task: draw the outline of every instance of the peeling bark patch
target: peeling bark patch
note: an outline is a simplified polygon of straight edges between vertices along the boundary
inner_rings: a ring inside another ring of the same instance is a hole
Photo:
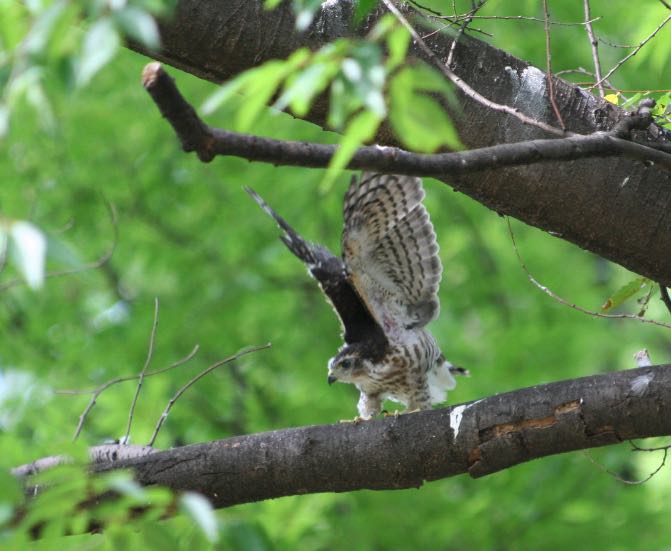
[[[560,418],[567,415],[581,416],[582,398],[563,403],[555,407],[552,414],[548,416],[498,424],[479,430],[479,437],[480,442],[478,446],[469,450],[468,457],[469,465],[468,469],[471,476],[478,477],[500,469],[499,465],[491,469],[496,461],[492,463],[492,458],[486,459],[491,453],[491,449],[496,448],[500,451],[499,459],[506,463],[503,457],[504,453],[512,453],[516,458],[514,464],[525,460],[513,449],[518,446],[526,447],[525,440],[528,436],[529,431],[541,430],[553,427],[560,422]],[[509,447],[510,441],[517,442],[517,446]],[[482,463],[483,453],[486,454],[484,464]]]
[[[563,415],[580,411],[580,400],[575,400],[560,405],[555,408],[553,415],[541,418],[527,419],[518,422],[504,423],[480,430],[480,440],[483,442],[509,434],[527,429],[540,429],[552,426],[556,423],[558,415]]]

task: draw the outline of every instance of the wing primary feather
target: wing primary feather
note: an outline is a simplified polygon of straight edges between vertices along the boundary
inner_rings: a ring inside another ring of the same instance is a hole
[[[244,189],[268,215],[273,218],[284,233],[280,238],[291,252],[310,267],[317,264],[318,260],[315,255],[314,246],[307,242],[279,215],[252,189],[248,187],[244,187]]]
[[[382,329],[370,313],[354,289],[347,276],[344,262],[322,246],[306,241],[251,188],[245,187],[245,190],[265,212],[275,220],[284,233],[280,238],[290,251],[307,265],[311,274],[319,283],[322,290],[329,300],[341,321],[344,339],[347,344],[366,341],[375,355],[383,355],[388,343],[387,339]]]

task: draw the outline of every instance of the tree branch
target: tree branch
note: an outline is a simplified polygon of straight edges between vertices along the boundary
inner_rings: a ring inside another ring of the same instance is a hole
[[[420,487],[424,482],[464,474],[478,478],[536,458],[577,450],[615,444],[626,440],[671,434],[671,365],[663,365],[609,373],[526,388],[447,408],[364,422],[294,428],[243,436],[151,453],[118,460],[108,455],[108,460],[95,462],[93,470],[99,472],[132,467],[138,481],[145,485],[159,484],[178,490],[198,491],[208,497],[216,508],[284,496],[320,492],[340,492],[367,489],[381,490]],[[26,466],[14,470],[25,474]]]
[[[532,140],[509,144],[504,144],[461,152],[428,155],[412,153],[398,148],[373,146],[358,148],[346,168],[420,176],[446,177],[511,166],[527,165],[541,162],[562,161],[596,157],[625,157],[653,163],[671,172],[671,155],[647,146],[623,139],[633,129],[647,128],[651,117],[630,116],[609,132],[599,132],[589,135],[575,135],[565,138]],[[252,161],[266,162],[278,165],[326,168],[339,146],[279,140],[231,132],[207,126],[181,95],[172,79],[158,63],[151,63],[143,70],[143,84],[177,134],[185,152],[195,151],[202,162],[210,162],[216,155],[237,156]]]

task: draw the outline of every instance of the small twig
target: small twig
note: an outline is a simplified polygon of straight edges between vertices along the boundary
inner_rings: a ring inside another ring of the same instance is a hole
[[[588,315],[594,317],[612,319],[630,319],[666,328],[671,330],[671,324],[669,324],[646,318],[631,314],[605,314],[587,309],[570,302],[553,292],[552,290],[538,282],[530,272],[520,254],[510,222],[510,218],[506,217],[507,226],[514,250],[516,256],[521,267],[527,276],[530,282],[540,290],[561,304]]]
[[[270,347],[272,343],[268,343],[264,345],[249,347],[241,350],[229,357],[219,361],[213,364],[194,377],[179,389],[168,402],[156,425],[154,432],[147,446],[152,447],[157,436],[172,407],[185,391],[202,378],[220,366],[236,360],[241,357]]]
[[[113,230],[113,241],[111,247],[99,259],[75,268],[48,272],[45,274],[45,278],[53,278],[76,274],[88,270],[100,268],[107,264],[112,257],[116,249],[119,240],[118,219],[115,205],[102,196],[108,209]],[[19,285],[27,283],[24,278],[14,278],[0,285],[0,293]]]
[[[566,131],[566,127],[557,104],[555,95],[554,82],[552,71],[551,56],[551,44],[549,20],[550,20],[548,5],[548,0],[543,0],[544,16],[545,24],[544,24],[546,43],[546,77],[548,89],[548,94],[551,105],[558,122],[562,130]]]
[[[459,39],[471,22],[474,16],[477,12],[486,2],[486,0],[480,0],[479,4],[475,5],[468,16],[464,20],[455,36],[452,42],[445,64],[448,68],[452,66],[453,57],[456,49],[456,45]]]
[[[466,95],[478,103],[495,111],[506,113],[516,118],[522,122],[541,129],[551,134],[562,137],[571,134],[545,123],[532,118],[522,113],[516,108],[494,102],[481,95],[466,83],[439,59],[435,53],[428,46],[417,32],[393,3],[391,0],[382,0],[385,5],[388,9],[410,33],[417,44],[420,48],[443,74],[447,78],[452,82]]]
[[[622,44],[614,43],[605,39],[601,37],[598,37],[598,41],[610,47],[624,49],[631,49],[637,47],[637,44]]]
[[[671,10],[671,5],[665,0],[660,0],[658,1],[668,9]]]
[[[637,445],[634,441],[630,440],[629,442],[632,447],[632,451],[637,452],[651,452],[671,449],[671,444],[662,446],[654,447],[642,447]]]
[[[662,460],[659,466],[646,477],[643,479],[634,481],[626,479],[597,462],[587,451],[583,451],[583,455],[589,459],[594,465],[620,482],[629,485],[638,485],[646,483],[656,475],[665,465],[668,453],[668,448],[660,448],[664,451]],[[638,450],[643,452],[643,449]]]
[[[590,8],[590,0],[583,0],[585,19],[585,28],[591,45],[593,61],[594,64],[596,81],[599,83],[598,86],[599,93],[602,98],[605,94],[601,72],[601,66],[598,51],[598,41],[594,32],[590,19],[591,19]]]
[[[134,375],[119,377],[110,380],[100,385],[96,388],[92,390],[64,390],[56,391],[56,394],[67,395],[93,394],[90,400],[80,417],[73,437],[73,441],[77,439],[80,434],[87,416],[96,403],[97,399],[105,390],[114,385],[119,383],[137,379],[141,376],[138,374]],[[145,373],[145,378],[163,373],[167,371],[180,366],[188,362],[195,356],[199,349],[199,345],[196,345],[192,351],[188,355],[183,358],[164,368],[157,370]]]
[[[582,67],[579,67],[574,69],[567,69],[556,72],[554,76],[561,76],[561,75],[574,73],[586,75],[594,79],[594,82],[596,82],[596,75],[592,72],[588,71]],[[612,84],[608,79],[604,79],[602,84],[605,84],[608,89],[615,91],[620,95],[624,92],[632,92],[632,90],[620,90],[614,86]],[[590,85],[593,83],[591,82],[586,83],[582,82],[577,82],[576,85]]]
[[[604,82],[627,61],[641,50],[643,46],[653,38],[671,19],[671,15],[666,17],[662,23],[649,35],[635,47],[635,49],[622,59],[598,81],[588,88],[592,89],[598,86]]]
[[[473,15],[469,12],[463,14],[445,15],[426,6],[422,5],[415,1],[410,0],[409,3],[420,9],[424,10],[431,15],[433,19],[449,20],[451,24],[456,24],[466,19],[495,20],[509,20],[528,21],[544,23],[544,19],[538,17],[518,15]],[[583,21],[579,22],[572,22],[550,21],[550,25],[563,26],[582,26],[588,23]],[[589,23],[595,22],[601,20],[601,15],[590,20]]]
[[[670,297],[666,286],[660,283],[659,284],[661,298],[667,309],[671,314],[671,297]]]
[[[146,372],[153,356],[158,319],[159,303],[158,298],[155,298],[154,311],[154,315],[150,337],[147,355],[144,365],[139,375],[137,388],[130,407],[126,432],[122,443],[126,445],[129,441],[130,432],[135,408],[143,383]]]
[[[645,296],[639,301],[640,307],[637,315],[642,318],[646,313],[649,306],[651,297],[654,290],[652,286],[649,286],[649,289]]]

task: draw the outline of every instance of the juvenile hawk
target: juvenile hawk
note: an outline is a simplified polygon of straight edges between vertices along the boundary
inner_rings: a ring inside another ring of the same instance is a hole
[[[305,241],[251,189],[245,189],[267,213],[272,216],[284,232],[281,239],[293,254],[304,262],[332,304],[342,323],[344,344],[328,364],[328,383],[337,381],[354,384],[360,391],[358,410],[361,418],[367,419],[381,412],[383,400],[388,399],[404,404],[408,410],[428,409],[446,400],[446,391],[457,386],[451,372],[464,372],[446,361],[433,337],[424,327],[439,314],[437,291],[442,271],[435,234],[427,212],[422,203],[424,192],[420,178],[368,173],[352,180],[344,199],[344,227],[342,237],[342,259],[333,255],[325,247]]]

